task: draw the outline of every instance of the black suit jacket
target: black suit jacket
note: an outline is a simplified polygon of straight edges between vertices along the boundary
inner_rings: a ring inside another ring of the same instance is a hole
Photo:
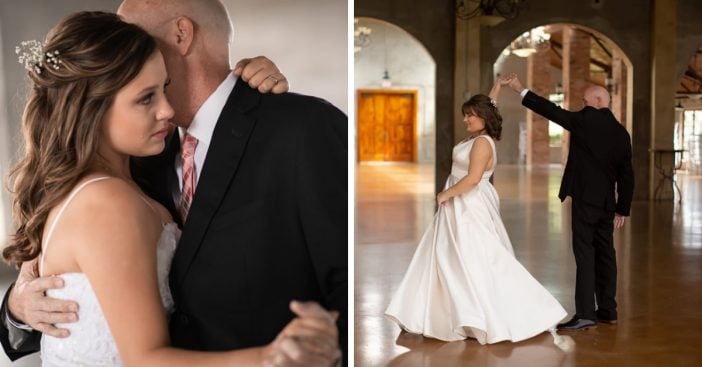
[[[312,300],[341,313],[338,325],[342,348],[346,346],[347,310],[347,117],[324,100],[290,93],[280,95],[262,94],[239,80],[230,96],[217,122],[193,200],[172,265],[170,283],[177,310],[169,323],[173,346],[199,350],[224,350],[262,345],[271,342],[294,316],[289,310],[290,300]],[[177,217],[172,192],[175,177],[174,160],[178,150],[178,135],[174,134],[164,154],[134,163],[133,169],[146,193],[160,201]]]
[[[594,206],[626,216],[630,214],[631,201],[633,196],[634,178],[631,159],[632,152],[630,135],[607,108],[599,109],[587,106],[578,112],[568,111],[529,91],[521,101],[524,106],[558,124],[571,133],[569,154],[558,197],[563,201],[567,195],[576,200],[580,200]],[[617,195],[615,199],[615,182]]]
[[[170,285],[177,309],[169,322],[173,346],[196,350],[227,350],[263,345],[271,342],[294,316],[289,310],[290,300],[317,301],[325,307],[341,312],[338,323],[341,347],[346,357],[347,306],[347,117],[324,100],[290,93],[280,95],[262,94],[239,80],[235,86],[217,122],[187,220],[182,226],[183,232],[174,257],[170,277]],[[172,134],[162,155],[132,161],[132,173],[144,191],[167,207],[179,222],[172,195],[177,181],[174,165],[175,156],[179,150],[178,134]]]

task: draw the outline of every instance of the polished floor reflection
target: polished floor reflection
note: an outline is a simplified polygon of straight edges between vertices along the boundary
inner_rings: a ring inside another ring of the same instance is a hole
[[[565,351],[555,346],[550,335],[544,334],[520,343],[501,343],[481,347],[475,340],[448,343],[400,332],[399,328],[382,315],[410,260],[419,239],[434,214],[433,171],[429,166],[410,164],[357,165],[355,277],[355,366],[539,366],[702,366],[702,176],[679,176],[684,199],[680,205],[664,202],[635,202],[625,228],[615,232],[619,274],[618,282],[619,324],[615,326],[605,325],[586,331],[560,334],[572,338],[575,348]],[[575,265],[570,245],[569,202],[561,203],[557,198],[561,168],[551,167],[528,169],[521,166],[500,166],[495,175],[495,185],[501,197],[501,211],[518,259],[562,304],[571,315],[574,311]]]

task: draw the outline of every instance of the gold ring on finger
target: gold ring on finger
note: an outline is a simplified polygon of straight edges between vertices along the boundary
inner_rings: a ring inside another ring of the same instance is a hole
[[[280,81],[272,75],[270,75],[266,78],[269,78],[273,80],[274,81],[274,85],[278,83]]]

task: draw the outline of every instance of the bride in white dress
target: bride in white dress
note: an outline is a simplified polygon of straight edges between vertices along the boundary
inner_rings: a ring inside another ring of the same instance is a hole
[[[14,213],[18,228],[3,256],[7,260],[28,270],[38,263],[39,275],[56,275],[63,279],[65,287],[48,292],[51,297],[78,301],[77,322],[56,325],[70,331],[70,336],[61,339],[44,333],[41,343],[42,366],[180,366],[301,365],[328,366],[338,357],[334,334],[336,330],[333,318],[317,305],[293,303],[290,309],[298,315],[270,344],[261,347],[222,352],[187,351],[170,347],[167,323],[168,312],[173,305],[167,282],[170,264],[180,232],[167,209],[142,193],[130,176],[129,157],[157,155],[163,150],[174,112],[165,95],[168,78],[163,58],[153,38],[137,26],[123,22],[115,13],[83,12],[67,17],[52,30],[45,44],[31,44],[32,48],[22,53],[33,87],[23,115],[24,155],[12,172]]]
[[[559,321],[566,317],[566,312],[558,302],[516,259],[499,211],[499,197],[489,180],[493,173],[497,162],[494,140],[499,139],[502,119],[493,100],[486,95],[475,95],[461,107],[470,137],[454,146],[452,168],[443,191],[436,196],[439,207],[432,223],[423,235],[404,277],[386,312],[386,316],[400,325],[406,331],[446,341],[453,341],[474,338],[481,344],[524,340],[548,330],[552,331]],[[501,85],[509,83],[509,79],[501,79],[494,87],[490,97],[496,98]]]

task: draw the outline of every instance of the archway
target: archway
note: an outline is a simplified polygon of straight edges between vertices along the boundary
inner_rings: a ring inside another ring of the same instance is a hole
[[[683,150],[686,152],[679,157],[675,165],[692,175],[702,175],[702,47],[698,47],[690,57],[687,67],[680,79],[675,95],[676,103],[675,113],[674,144],[675,149]]]
[[[615,42],[605,35],[591,28],[576,24],[554,23],[527,30],[512,41],[497,58],[493,67],[496,76],[508,72],[515,72],[537,93],[570,110],[582,109],[581,99],[585,89],[591,85],[600,85],[608,89],[612,96],[611,110],[631,134],[633,130],[632,108],[633,102],[633,67],[630,59]],[[568,153],[568,134],[554,123],[542,124],[538,115],[528,118],[528,114],[517,99],[506,99],[501,102],[500,108],[506,121],[514,121],[514,124],[504,124],[503,141],[498,147],[502,163],[518,163],[539,164],[564,163]],[[530,50],[527,46],[537,46]]]
[[[421,163],[430,163],[435,161],[435,138],[436,130],[435,95],[436,65],[431,55],[419,41],[400,27],[384,21],[372,18],[357,18],[357,26],[370,30],[370,41],[357,52],[355,64],[354,82],[357,95],[356,103],[358,140],[358,161],[407,161]],[[387,114],[399,113],[406,114],[398,108],[410,108],[410,116],[398,116],[410,118],[413,125],[409,132],[406,126],[380,126],[385,118],[396,120],[397,116],[387,116]],[[400,95],[393,103],[394,98],[383,97],[369,104],[374,95]],[[378,110],[382,104],[386,108]]]
[[[357,164],[356,196],[357,210],[357,243],[373,242],[379,236],[389,236],[386,241],[402,241],[414,237],[416,232],[432,217],[434,201],[436,148],[436,64],[426,48],[414,37],[403,29],[391,23],[377,19],[361,17],[356,19],[355,26],[370,38],[359,42],[359,49],[355,56],[354,86],[356,98]],[[393,232],[389,225],[373,218],[392,210],[398,222],[399,232]]]

